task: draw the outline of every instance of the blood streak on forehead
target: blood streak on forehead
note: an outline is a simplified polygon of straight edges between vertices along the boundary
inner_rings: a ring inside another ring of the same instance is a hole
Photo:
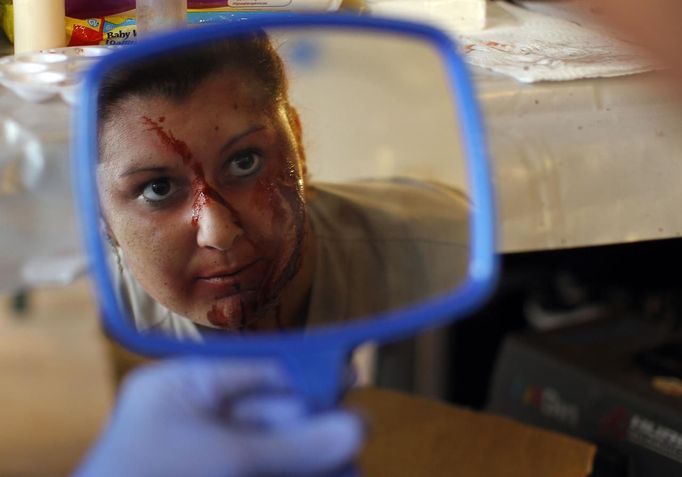
[[[160,117],[158,122],[146,116],[142,116],[143,123],[147,126],[147,130],[155,132],[163,144],[179,155],[185,165],[189,164],[193,157],[188,145],[183,141],[175,137],[171,131],[166,131],[160,123],[164,121],[165,117]]]
[[[197,227],[199,218],[204,207],[208,205],[213,201],[228,209],[232,213],[235,224],[240,225],[241,221],[237,212],[220,194],[207,183],[201,163],[195,160],[191,151],[187,144],[183,141],[175,137],[172,131],[168,131],[160,124],[166,120],[163,115],[156,121],[147,116],[142,116],[143,123],[147,126],[147,130],[156,133],[161,142],[179,155],[182,160],[183,164],[189,166],[194,174],[192,182],[192,187],[194,198],[192,206],[192,217],[191,222],[192,226]]]

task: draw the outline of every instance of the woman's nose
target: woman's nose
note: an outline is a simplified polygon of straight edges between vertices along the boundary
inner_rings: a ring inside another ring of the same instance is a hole
[[[195,217],[197,228],[197,242],[200,247],[206,247],[224,251],[229,250],[237,239],[243,232],[242,228],[238,225],[232,212],[225,206],[214,202],[203,205],[200,210],[195,211]]]

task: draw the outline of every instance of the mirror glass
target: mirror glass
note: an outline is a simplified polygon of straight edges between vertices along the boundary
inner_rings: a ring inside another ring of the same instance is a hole
[[[431,42],[394,33],[306,28],[263,31],[176,50],[118,68],[106,76],[98,93],[98,147],[97,179],[101,211],[101,234],[110,253],[110,273],[131,324],[141,333],[160,333],[181,339],[199,340],[208,335],[311,328],[360,319],[400,309],[453,291],[467,279],[469,259],[468,198],[457,110],[444,62]]]

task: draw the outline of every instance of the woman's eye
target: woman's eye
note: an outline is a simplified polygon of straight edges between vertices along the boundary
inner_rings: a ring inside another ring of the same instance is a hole
[[[248,176],[256,172],[260,167],[262,160],[260,154],[254,151],[246,151],[238,153],[229,160],[228,171],[230,176],[241,177]]]
[[[169,179],[159,179],[148,182],[144,187],[142,194],[144,199],[150,202],[159,202],[169,197],[173,192],[173,187]]]

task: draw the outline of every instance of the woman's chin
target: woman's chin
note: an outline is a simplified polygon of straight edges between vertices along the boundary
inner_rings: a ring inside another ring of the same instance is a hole
[[[212,328],[230,331],[238,331],[246,329],[249,324],[254,321],[260,319],[256,313],[256,291],[245,291],[217,299],[212,300],[206,307],[207,311],[194,319],[195,323]]]

